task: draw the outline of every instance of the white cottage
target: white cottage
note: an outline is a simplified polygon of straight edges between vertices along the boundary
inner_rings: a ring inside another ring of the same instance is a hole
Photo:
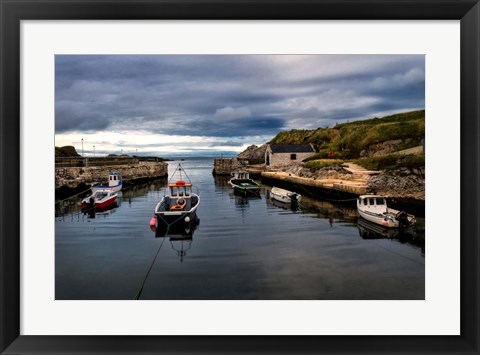
[[[276,167],[285,166],[301,162],[305,159],[311,156],[316,153],[315,149],[312,144],[268,144],[265,154],[265,165],[271,167]]]

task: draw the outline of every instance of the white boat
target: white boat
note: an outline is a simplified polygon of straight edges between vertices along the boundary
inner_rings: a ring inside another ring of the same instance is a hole
[[[98,189],[91,195],[82,200],[81,205],[81,209],[91,208],[95,207],[97,209],[103,209],[107,208],[112,207],[116,204],[116,199],[118,194],[110,189]]]
[[[357,208],[359,215],[366,220],[388,228],[408,227],[416,223],[415,217],[403,211],[399,211],[388,207],[385,196],[373,195],[361,195],[357,200]]]
[[[293,192],[283,189],[277,187],[273,187],[270,192],[270,196],[274,199],[280,202],[287,203],[299,203],[301,199],[301,195],[297,193]]]
[[[116,172],[111,172],[110,174],[109,172],[108,184],[97,184],[91,187],[92,192],[95,193],[95,191],[100,190],[110,189],[111,191],[116,192],[120,191],[122,188],[123,182],[120,174]]]
[[[200,203],[200,198],[199,194],[192,191],[193,186],[190,180],[187,182],[183,180],[182,175],[183,169],[180,163],[170,180],[174,179],[177,172],[180,174],[180,178],[173,183],[168,184],[166,193],[161,200],[156,206],[154,212],[154,216],[150,222],[150,227],[155,227],[159,229],[168,229],[180,227],[183,228],[189,228],[192,224],[196,223],[198,218],[196,213]]]

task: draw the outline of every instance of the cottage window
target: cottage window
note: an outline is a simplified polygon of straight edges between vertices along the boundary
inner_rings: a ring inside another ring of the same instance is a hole
[[[291,160],[296,160],[297,157],[296,154],[291,154]]]

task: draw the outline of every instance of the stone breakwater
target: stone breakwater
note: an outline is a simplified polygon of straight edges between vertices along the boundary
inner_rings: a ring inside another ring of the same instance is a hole
[[[286,168],[278,172],[263,173],[262,176],[284,180],[310,186],[320,187],[357,194],[375,193],[393,198],[414,200],[421,201],[425,201],[425,168],[413,169],[401,168],[396,170],[375,172],[373,175],[368,171],[359,170],[352,173],[342,165],[327,167],[314,171],[309,170],[301,165]]]
[[[66,188],[74,189],[81,185],[91,185],[108,181],[108,174],[113,171],[120,173],[124,181],[130,182],[168,177],[168,164],[164,162],[140,162],[139,164],[129,165],[104,166],[88,167],[71,167],[55,168],[55,189]]]
[[[218,158],[214,160],[214,167],[212,173],[215,175],[225,175],[230,176],[231,172],[232,172],[236,169],[241,168],[242,166],[241,162],[236,158]]]

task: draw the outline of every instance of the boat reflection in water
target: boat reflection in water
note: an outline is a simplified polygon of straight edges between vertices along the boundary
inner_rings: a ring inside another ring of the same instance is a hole
[[[183,262],[183,258],[187,255],[187,251],[191,248],[191,245],[193,241],[193,236],[198,227],[200,223],[200,219],[196,215],[195,218],[189,225],[184,225],[178,224],[177,226],[173,225],[168,230],[161,224],[158,228],[154,225],[150,226],[151,231],[154,232],[155,238],[168,238],[172,249],[174,250],[179,257],[181,262]]]
[[[253,195],[241,196],[232,191],[232,192],[229,193],[229,197],[234,200],[235,208],[239,213],[240,211],[242,224],[245,224],[247,211],[250,207],[250,202],[257,200],[261,200],[262,199],[260,195]]]
[[[91,207],[83,209],[82,208],[82,213],[88,217],[90,219],[94,219],[100,217],[98,216],[103,216],[104,218],[109,215],[115,212],[116,208],[121,204],[117,201],[105,207]]]
[[[332,228],[334,224],[337,224],[355,226],[358,216],[357,208],[353,208],[353,204],[347,204],[333,203],[329,201],[310,197],[307,195],[302,195],[301,201],[296,204],[282,203],[272,198],[271,197],[271,187],[264,184],[267,205],[272,205],[279,208],[297,213],[301,212],[308,216],[322,220],[326,220]]]
[[[229,192],[229,197],[234,200],[235,206],[241,209],[241,208],[248,207],[251,201],[257,200],[261,200],[262,199],[260,195],[254,195],[244,196],[238,195],[233,192]]]
[[[424,233],[418,228],[414,226],[407,228],[387,228],[377,224],[368,221],[359,216],[357,223],[359,234],[363,239],[389,239],[396,240],[401,243],[408,243],[422,249],[422,253],[424,253],[425,244]]]
[[[289,210],[294,212],[298,212],[301,211],[301,208],[299,203],[281,202],[272,198],[267,197],[267,201],[269,200],[270,203],[275,206],[279,208],[281,208],[285,210]],[[270,191],[268,191],[267,194],[268,197]]]

